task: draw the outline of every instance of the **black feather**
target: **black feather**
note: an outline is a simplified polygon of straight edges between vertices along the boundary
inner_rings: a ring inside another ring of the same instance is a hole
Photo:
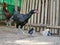
[[[13,20],[16,21],[16,28],[20,27],[19,26],[19,24],[21,29],[26,23],[28,23],[29,18],[33,15],[32,14],[36,13],[33,11],[35,10],[31,10],[28,14],[20,14],[17,12],[15,12],[13,16]]]

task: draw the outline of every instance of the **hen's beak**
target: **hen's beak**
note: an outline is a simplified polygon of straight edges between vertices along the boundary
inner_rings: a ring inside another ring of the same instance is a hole
[[[36,10],[33,12],[38,13],[39,13],[39,10]]]

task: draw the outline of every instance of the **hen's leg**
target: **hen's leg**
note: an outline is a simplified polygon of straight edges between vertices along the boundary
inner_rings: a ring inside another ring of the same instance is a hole
[[[23,25],[21,25],[20,27],[22,30],[23,26]]]
[[[6,23],[8,27],[9,25],[9,20],[7,18]]]
[[[23,24],[19,24],[22,26],[19,28],[23,28],[23,27],[26,23],[27,22],[23,22]]]
[[[16,28],[19,28],[19,24],[16,24]]]

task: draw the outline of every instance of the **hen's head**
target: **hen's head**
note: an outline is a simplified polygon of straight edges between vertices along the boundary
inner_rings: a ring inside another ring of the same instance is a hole
[[[3,7],[6,7],[8,5],[4,2],[2,3]]]
[[[32,14],[39,13],[39,12],[36,8],[35,10],[31,10],[30,13]]]

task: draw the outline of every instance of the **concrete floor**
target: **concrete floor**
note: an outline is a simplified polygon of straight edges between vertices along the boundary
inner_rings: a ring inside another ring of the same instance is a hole
[[[18,30],[14,27],[1,27],[0,25],[0,45],[60,45],[60,37],[52,36],[43,36],[39,34],[41,33],[36,33],[31,36],[32,35],[28,35],[27,31],[23,31],[27,34],[23,34],[20,30]]]

